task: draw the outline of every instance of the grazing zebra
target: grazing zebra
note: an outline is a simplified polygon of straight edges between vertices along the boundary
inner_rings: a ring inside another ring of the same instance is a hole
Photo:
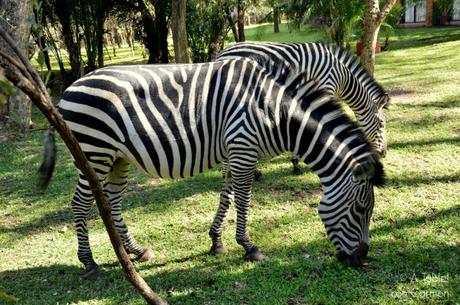
[[[259,157],[274,156],[288,150],[298,155],[319,175],[324,191],[318,210],[327,230],[328,235],[338,252],[338,258],[346,264],[354,266],[362,264],[367,252],[369,223],[374,203],[373,186],[383,183],[383,170],[372,149],[357,126],[350,122],[328,95],[316,91],[306,97],[305,92],[311,89],[312,84],[303,82],[301,73],[290,86],[300,86],[297,97],[290,94],[292,87],[281,86],[258,65],[248,59],[236,59],[202,64],[121,66],[99,69],[78,80],[65,91],[59,105],[59,110],[97,174],[111,205],[113,218],[127,252],[136,255],[138,259],[148,259],[151,252],[139,244],[128,231],[121,213],[121,198],[127,184],[128,168],[132,163],[153,177],[180,178],[196,175],[226,160],[228,164],[221,196],[221,204],[235,198],[237,210],[236,241],[245,248],[247,260],[260,260],[264,256],[250,240],[247,230],[248,214],[253,174]],[[72,203],[78,238],[78,258],[85,266],[87,276],[93,275],[98,268],[93,258],[88,240],[87,219],[93,198],[85,176],[80,175]],[[218,250],[223,246],[218,232],[214,232],[213,249]]]
[[[388,107],[389,99],[383,89],[368,73],[360,63],[359,58],[349,53],[346,49],[332,45],[321,43],[244,43],[235,44],[224,50],[217,56],[216,60],[222,60],[241,57],[253,59],[261,65],[281,84],[287,84],[293,76],[301,72],[306,74],[306,81],[315,79],[317,83],[317,88],[326,90],[337,97],[343,99],[352,110],[356,116],[358,123],[377,152],[382,156],[386,155],[387,145],[385,127],[385,118],[383,109]],[[294,173],[301,173],[297,158],[293,156]]]

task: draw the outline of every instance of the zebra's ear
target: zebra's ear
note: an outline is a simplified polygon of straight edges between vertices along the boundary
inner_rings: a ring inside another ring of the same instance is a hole
[[[390,96],[386,93],[380,97],[379,102],[378,108],[381,109],[381,108],[388,109],[390,105]]]
[[[353,169],[352,172],[356,180],[360,182],[365,180],[374,176],[375,172],[374,162],[368,161],[367,160],[356,164]]]
[[[382,163],[373,159],[365,160],[355,165],[352,171],[353,175],[357,181],[361,182],[368,179],[376,186],[385,186],[385,177]]]

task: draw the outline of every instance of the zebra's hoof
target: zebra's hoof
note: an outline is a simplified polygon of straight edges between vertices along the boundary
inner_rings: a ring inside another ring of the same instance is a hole
[[[100,269],[98,265],[96,264],[92,265],[87,267],[84,275],[83,276],[84,279],[88,280],[92,280],[96,278],[97,278],[100,273]]]
[[[265,177],[261,171],[257,170],[255,170],[254,175],[254,180],[257,181],[264,181],[265,179]]]
[[[257,247],[253,247],[250,251],[245,254],[245,260],[253,262],[259,261],[263,261],[267,258]]]
[[[296,175],[302,175],[305,171],[300,167],[294,167],[293,169],[293,173]]]
[[[219,245],[212,245],[212,246],[209,252],[212,255],[219,255],[227,253],[225,247],[221,244]]]
[[[148,249],[150,248],[145,248],[143,253],[142,253],[135,258],[135,261],[141,262],[152,261],[155,259],[155,255],[152,250]]]

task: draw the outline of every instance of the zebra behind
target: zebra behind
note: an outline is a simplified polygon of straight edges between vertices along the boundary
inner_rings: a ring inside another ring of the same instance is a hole
[[[77,81],[66,90],[59,105],[60,112],[81,146],[86,156],[98,175],[111,206],[112,215],[126,250],[140,260],[151,259],[151,251],[141,246],[129,232],[121,214],[121,198],[127,184],[128,168],[132,164],[154,177],[181,178],[196,175],[226,160],[228,164],[221,194],[221,206],[227,206],[234,198],[237,209],[236,241],[244,248],[247,260],[260,260],[265,256],[250,239],[247,229],[249,204],[254,171],[258,158],[277,155],[287,150],[299,155],[318,175],[325,191],[318,209],[330,239],[337,249],[338,258],[346,264],[354,266],[361,265],[367,254],[369,223],[374,203],[373,186],[382,184],[383,170],[372,148],[361,132],[341,111],[331,98],[317,91],[305,96],[313,84],[303,82],[304,75],[300,75],[290,83],[299,89],[297,97],[291,95],[291,87],[281,86],[258,65],[249,60],[239,59],[204,64],[119,66],[99,69]],[[87,219],[93,198],[86,179],[81,173],[72,202],[78,240],[78,258],[85,265],[87,277],[93,274],[99,269],[93,258],[88,239]],[[218,229],[213,234],[213,249],[217,251],[223,247]]]
[[[280,84],[288,85],[292,77],[300,73],[305,73],[305,80],[309,81],[314,79],[317,83],[317,89],[323,89],[344,101],[353,111],[357,119],[358,124],[363,130],[368,139],[380,155],[385,156],[387,149],[384,109],[389,106],[389,98],[383,89],[368,73],[360,63],[359,58],[351,54],[344,48],[319,42],[315,43],[251,43],[243,42],[231,46],[224,50],[217,56],[216,60],[222,60],[241,57],[253,59],[266,69]]]

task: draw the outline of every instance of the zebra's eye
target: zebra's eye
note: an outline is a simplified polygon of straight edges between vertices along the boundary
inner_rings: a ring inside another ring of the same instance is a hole
[[[366,207],[362,202],[358,201],[357,201],[355,205],[356,207],[356,211],[359,213],[364,214],[366,211]]]

